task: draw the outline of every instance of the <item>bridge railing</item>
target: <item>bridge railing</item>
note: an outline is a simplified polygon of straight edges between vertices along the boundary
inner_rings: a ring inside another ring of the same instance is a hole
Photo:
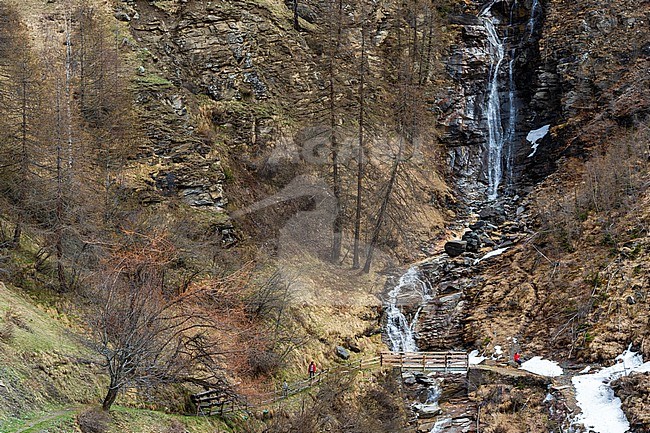
[[[251,396],[234,396],[214,389],[191,395],[191,400],[196,407],[196,415],[225,414],[242,410],[248,410],[261,407],[265,407],[299,393],[307,389],[317,386],[331,375],[347,375],[359,371],[377,368],[381,365],[381,355],[372,358],[355,360],[332,368],[322,370],[314,375],[314,377],[302,379],[288,384],[286,390],[278,389]]]
[[[392,366],[410,370],[437,371],[447,371],[451,372],[462,371],[466,371],[469,366],[468,353],[458,351],[436,352],[386,352],[381,352],[380,363],[383,366]]]
[[[378,356],[368,359],[361,359],[318,372],[314,377],[300,380],[289,384],[286,390],[271,390],[265,393],[249,396],[238,395],[217,390],[210,390],[192,395],[190,400],[196,405],[196,415],[224,414],[239,411],[269,406],[276,402],[318,385],[331,375],[343,376],[354,372],[384,367],[399,367],[406,370],[439,371],[446,372],[460,372],[468,370],[468,353],[455,351],[441,352],[394,352],[384,351]]]

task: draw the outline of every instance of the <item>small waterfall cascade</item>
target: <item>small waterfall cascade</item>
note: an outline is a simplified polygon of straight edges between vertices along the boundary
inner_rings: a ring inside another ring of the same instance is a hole
[[[405,294],[411,295],[414,293],[420,296],[422,300],[421,305],[427,300],[430,295],[431,288],[429,283],[421,275],[419,271],[416,267],[410,267],[408,271],[401,276],[397,284],[388,294],[388,301],[385,310],[387,318],[386,329],[386,334],[388,338],[390,350],[394,351],[413,352],[418,351],[414,331],[421,308],[419,308],[410,321],[407,318],[400,307],[401,299]]]
[[[538,19],[542,11],[541,5],[538,0],[533,0],[531,7],[530,17],[528,22],[526,26],[527,34],[528,39],[533,36]]]
[[[479,17],[482,21],[487,31],[491,64],[488,83],[487,105],[486,109],[488,130],[487,157],[488,193],[488,198],[493,199],[497,197],[497,192],[502,176],[502,158],[504,142],[504,133],[501,121],[501,106],[499,94],[499,75],[500,69],[505,57],[505,50],[504,43],[500,38],[496,28],[498,21],[491,13],[490,8],[487,8]]]

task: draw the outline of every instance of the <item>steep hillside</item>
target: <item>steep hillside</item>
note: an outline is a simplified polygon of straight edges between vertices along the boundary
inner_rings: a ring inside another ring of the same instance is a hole
[[[153,359],[166,358],[175,375],[143,367],[142,375],[156,376],[155,393],[135,380],[110,387],[119,404],[181,413],[190,393],[217,386],[232,401],[254,401],[303,376],[311,359],[322,369],[374,356],[385,347],[387,290],[406,264],[416,262],[423,293],[392,299],[420,350],[478,350],[504,360],[516,351],[557,359],[572,373],[586,363],[608,364],[628,347],[650,358],[650,169],[650,38],[647,0],[403,1],[286,2],[279,0],[190,1],[178,0],[5,0],[0,8],[0,430],[20,432],[35,428],[69,431],[207,432],[216,429],[282,431],[396,431],[406,424],[439,431],[399,405],[401,398],[428,403],[434,382],[421,375],[343,375],[278,406],[278,417],[271,421],[268,410],[255,412],[264,422],[200,420],[118,407],[108,415],[93,409],[106,393],[109,376],[99,357],[111,348],[92,352],[88,340],[126,328],[138,311],[149,320],[138,331],[173,322],[174,336]],[[566,423],[567,404],[558,412],[544,400],[549,382],[515,372],[504,361],[459,398],[442,393],[461,424],[446,426],[448,433],[467,427],[492,432],[555,431]],[[647,374],[620,379],[614,386],[637,432],[648,428],[643,403]],[[553,391],[573,389],[564,376]],[[181,364],[189,353],[206,364]],[[134,347],[130,335],[118,353]]]

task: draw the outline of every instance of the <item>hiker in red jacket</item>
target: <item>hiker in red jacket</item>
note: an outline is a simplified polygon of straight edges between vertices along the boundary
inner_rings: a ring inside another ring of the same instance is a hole
[[[520,354],[517,351],[514,355],[514,360],[520,367],[522,363]]]
[[[314,377],[316,373],[316,366],[314,362],[315,361],[311,361],[308,368],[309,377],[310,379]]]

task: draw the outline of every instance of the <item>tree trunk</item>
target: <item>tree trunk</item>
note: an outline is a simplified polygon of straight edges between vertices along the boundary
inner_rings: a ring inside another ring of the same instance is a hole
[[[391,171],[391,176],[383,199],[380,208],[369,246],[367,255],[363,270],[364,273],[369,273],[370,268],[375,246],[379,238],[379,234],[381,229],[396,180],[400,165],[403,152],[403,145],[401,140],[400,142],[400,146]]]
[[[102,409],[105,411],[109,411],[116,399],[118,394],[119,388],[114,386],[115,385],[111,384],[108,389],[107,393],[102,403]]]
[[[295,30],[300,30],[300,28],[298,20],[298,0],[293,0],[293,26]]]
[[[61,112],[61,100],[60,91],[57,87],[56,92],[57,117],[56,158],[56,177],[57,189],[55,213],[56,220],[54,229],[55,235],[55,247],[57,267],[57,274],[59,285],[59,290],[62,292],[66,290],[65,276],[62,259],[63,259],[63,215],[64,211],[63,200],[63,186],[64,178],[63,161],[62,130],[63,126]]]
[[[359,137],[357,159],[357,186],[356,209],[354,236],[353,259],[353,269],[358,269],[360,266],[360,238],[361,224],[362,202],[362,181],[364,174],[364,153],[363,149],[364,133],[364,108],[365,100],[364,96],[365,74],[365,24],[363,22],[361,32],[361,54],[359,76]]]
[[[16,225],[14,230],[12,243],[14,248],[19,246],[22,233],[22,221],[20,221],[25,208],[27,182],[28,168],[27,132],[28,123],[27,120],[27,103],[28,81],[26,76],[22,74],[27,73],[25,64],[20,65],[22,69],[21,71],[22,78],[21,87],[22,94],[21,95],[21,162],[20,169],[21,173],[20,178],[21,183],[19,193],[19,204],[22,208],[23,212],[19,212],[18,218],[19,220]]]
[[[339,147],[337,136],[336,95],[334,82],[335,74],[335,67],[334,63],[339,51],[341,38],[342,22],[342,0],[339,0],[338,5],[335,41],[331,41],[329,64],[329,88],[330,134],[332,162],[333,191],[336,203],[336,213],[334,221],[331,257],[331,262],[337,264],[340,258],[342,244],[343,218],[342,204],[342,185],[340,172]]]
[[[18,222],[15,227],[14,230],[12,242],[12,246],[16,249],[19,245],[22,232],[22,223]]]

